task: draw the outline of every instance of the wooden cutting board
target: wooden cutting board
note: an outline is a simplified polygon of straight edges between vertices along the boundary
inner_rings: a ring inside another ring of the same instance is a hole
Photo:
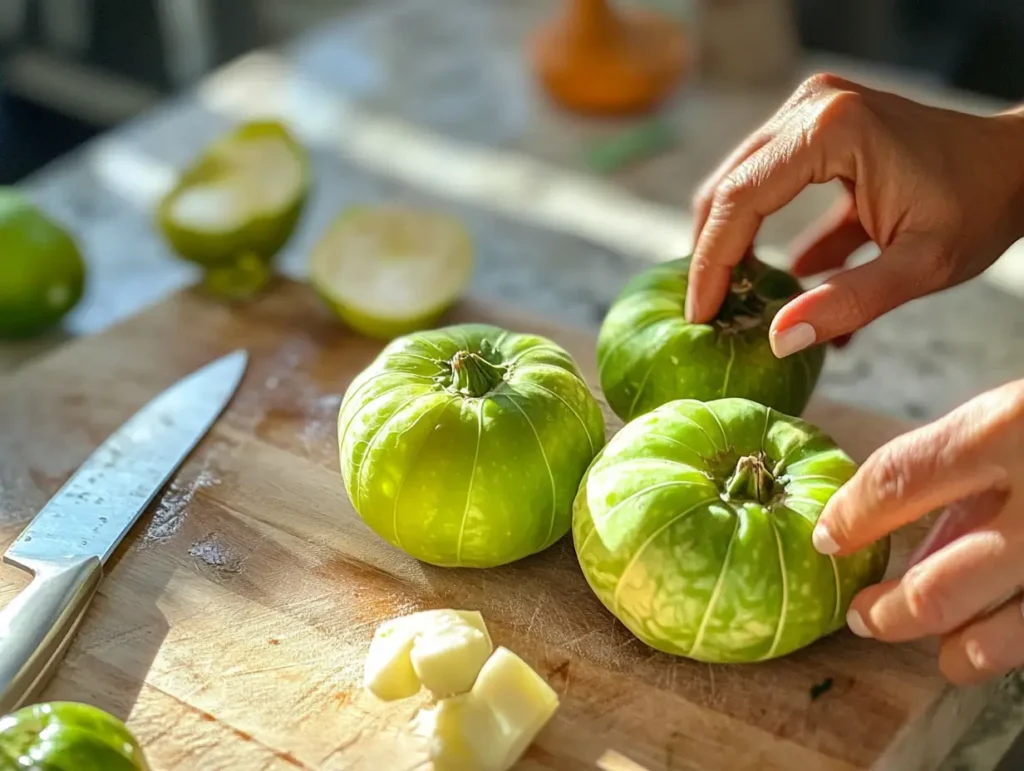
[[[230,309],[187,290],[98,336],[76,340],[0,384],[0,535],[5,546],[98,444],[158,391],[217,356],[243,346],[253,357],[242,385],[226,413],[117,551],[80,632],[44,698],[88,701],[128,720],[157,771],[300,768],[399,771],[416,767],[420,757],[402,728],[420,702],[383,705],[359,690],[362,660],[374,627],[386,618],[424,608],[453,607],[482,610],[497,643],[510,647],[542,673],[563,698],[562,708],[518,767],[535,771],[593,769],[608,750],[639,764],[619,769],[730,771],[785,769],[841,771],[934,769],[982,706],[990,688],[956,691],[937,674],[932,645],[883,645],[842,632],[787,658],[757,665],[711,666],[655,653],[638,642],[602,608],[579,573],[569,536],[542,554],[498,570],[447,570],[420,564],[380,540],[354,515],[337,468],[335,416],[347,385],[381,348],[338,325],[302,285],[286,282],[249,306]],[[891,420],[820,400],[807,413],[859,459],[905,427]],[[450,320],[478,320],[549,335],[574,354],[595,384],[593,336],[471,300],[452,313]],[[27,581],[22,573],[0,568],[0,602],[8,602]],[[913,531],[898,535],[895,565],[915,541]]]

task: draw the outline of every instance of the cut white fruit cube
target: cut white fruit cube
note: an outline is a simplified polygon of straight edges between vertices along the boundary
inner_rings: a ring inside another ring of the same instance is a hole
[[[517,762],[558,708],[559,702],[557,695],[543,679],[520,658],[505,648],[498,648],[484,666],[469,693],[453,698],[443,700],[433,707],[419,711],[413,722],[413,732],[428,741],[427,751],[436,771],[506,771]]]
[[[483,617],[477,611],[430,610],[386,621],[376,630],[365,661],[364,686],[380,699],[389,701],[413,697],[424,685],[438,697],[461,694],[469,690],[493,648]]]
[[[501,749],[494,747],[490,740],[500,733],[493,715],[487,706],[478,702],[468,693],[460,696],[444,699],[433,706],[419,711],[412,722],[412,733],[426,740],[427,744],[426,750],[434,771],[503,771]]]
[[[387,701],[408,698],[417,694],[421,686],[418,678],[412,666],[410,655],[416,633],[416,626],[410,622],[413,617],[402,617],[385,622],[376,629],[364,665],[364,687],[380,699]]]
[[[559,699],[557,694],[544,679],[518,656],[504,647],[499,647],[482,668],[470,693],[474,699],[489,706],[499,731],[499,736],[495,737],[495,746],[503,749],[502,770],[514,765],[558,709]]]
[[[412,666],[420,682],[438,699],[465,693],[471,689],[479,673],[493,650],[492,642],[485,628],[467,623],[466,619],[453,614],[434,617],[429,628],[420,633],[413,643],[411,654]]]

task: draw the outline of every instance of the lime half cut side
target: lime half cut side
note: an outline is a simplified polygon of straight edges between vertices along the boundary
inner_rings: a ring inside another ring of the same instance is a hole
[[[350,208],[336,218],[313,249],[310,260],[310,279],[313,286],[344,322],[359,332],[372,337],[388,339],[433,326],[460,297],[470,280],[474,259],[471,238],[459,220],[437,212],[392,206]]]
[[[301,215],[309,190],[309,162],[306,152],[283,125],[273,120],[244,124],[213,143],[181,176],[176,185],[160,203],[158,217],[161,228],[178,255],[202,266],[206,270],[205,285],[219,295],[246,296],[257,292],[269,279],[274,258],[290,237]]]

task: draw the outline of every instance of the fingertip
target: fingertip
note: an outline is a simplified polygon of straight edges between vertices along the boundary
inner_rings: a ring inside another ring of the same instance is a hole
[[[697,321],[697,314],[695,309],[693,306],[693,301],[688,291],[686,294],[686,306],[683,310],[683,314],[686,319],[686,324],[699,324]]]
[[[814,528],[812,534],[812,543],[815,549],[820,553],[827,556],[831,556],[836,554],[840,551],[840,546],[825,523],[819,522]]]
[[[687,283],[684,310],[684,317],[687,322],[693,324],[698,323],[697,319],[698,315],[698,303],[696,295],[696,282],[695,270],[691,267]]]
[[[728,292],[731,273],[730,269],[705,262],[697,255],[690,264],[684,308],[684,317],[688,323],[699,324],[709,323],[717,313]]]
[[[817,334],[813,326],[806,322],[798,322],[784,329],[770,331],[769,342],[773,352],[777,358],[785,358],[807,348],[816,342]]]
[[[861,613],[854,608],[850,608],[847,613],[846,618],[846,622],[848,627],[852,633],[859,637],[867,639],[871,639],[875,636],[868,626]]]
[[[697,323],[696,318],[695,303],[692,296],[692,292],[688,288],[685,300],[684,313],[684,317],[687,323],[693,324]]]

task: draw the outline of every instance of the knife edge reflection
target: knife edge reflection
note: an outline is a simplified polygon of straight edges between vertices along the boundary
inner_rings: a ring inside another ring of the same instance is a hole
[[[106,563],[122,539],[203,438],[226,407],[240,384],[248,363],[247,351],[236,350],[192,372],[152,399],[100,445],[53,496],[5,552],[3,561],[34,572],[47,565],[59,566],[93,556]]]

